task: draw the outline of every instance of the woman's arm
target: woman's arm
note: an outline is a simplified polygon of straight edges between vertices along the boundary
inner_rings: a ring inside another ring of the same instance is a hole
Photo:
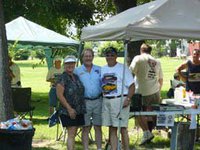
[[[56,88],[56,92],[59,100],[63,107],[66,108],[68,112],[71,119],[75,119],[76,117],[76,112],[70,105],[67,101],[65,97],[63,96],[64,92],[64,88],[63,85],[59,84],[57,84]]]

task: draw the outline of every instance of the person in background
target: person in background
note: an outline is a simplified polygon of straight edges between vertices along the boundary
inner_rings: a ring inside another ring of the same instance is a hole
[[[18,65],[12,61],[12,59],[9,55],[9,73],[11,81],[11,87],[21,87],[21,78],[20,69]]]
[[[84,119],[84,115],[86,111],[85,103],[84,98],[84,87],[82,83],[77,75],[73,73],[75,68],[76,60],[75,56],[71,55],[69,55],[65,57],[64,62],[64,70],[63,75],[59,76],[58,80],[56,84],[56,90],[60,103],[59,112],[62,125],[67,128],[67,134],[68,132],[67,139],[67,149],[70,150],[74,150],[75,142],[75,137],[77,134],[78,127],[82,127],[85,123]]]
[[[104,126],[108,126],[109,128],[109,138],[112,150],[117,150],[118,142],[117,144],[118,138],[117,133],[118,127],[121,127],[122,141],[123,149],[125,150],[129,150],[129,138],[127,128],[128,126],[129,114],[131,99],[132,95],[133,96],[135,88],[134,85],[134,80],[132,75],[130,71],[126,65],[125,67],[123,64],[117,62],[117,51],[116,49],[112,47],[108,47],[105,51],[105,53],[107,64],[106,66],[102,67],[101,73],[102,87],[103,98],[102,111],[102,125]],[[124,66],[125,68],[125,76],[123,79],[123,72]],[[122,84],[123,86],[123,91],[122,88]]]
[[[174,79],[169,81],[171,82],[171,86],[167,93],[167,96],[170,98],[174,97],[174,92],[175,88],[182,86],[185,87],[185,83],[181,80],[179,75],[177,74],[179,73],[174,73]]]
[[[75,75],[76,73],[79,77],[85,88],[84,97],[86,105],[86,114],[84,115],[85,121],[85,126],[83,127],[82,134],[82,140],[84,148],[84,150],[88,150],[89,140],[89,134],[91,127],[91,125],[94,125],[95,135],[95,139],[97,146],[97,150],[101,150],[102,148],[102,131],[101,127],[102,123],[101,116],[102,110],[101,81],[101,69],[99,66],[95,65],[92,63],[94,58],[94,52],[90,49],[85,49],[82,54],[82,58],[83,62],[82,66],[79,67],[75,69]]]
[[[174,80],[173,78],[171,87],[174,89],[181,86],[185,87],[185,83],[181,80],[177,72],[176,74],[175,72],[174,76]]]
[[[186,91],[191,91],[195,94],[200,94],[200,49],[194,49],[193,52],[192,56],[192,60],[189,60],[179,66],[177,69],[178,74],[182,77],[181,78],[185,80],[186,82]],[[181,71],[183,70],[186,69],[186,76],[184,76],[184,75]]]
[[[46,77],[46,81],[49,82],[50,82],[49,100],[49,115],[51,116],[53,114],[54,110],[57,106],[57,100],[58,102],[57,98],[56,91],[56,86],[55,84],[58,77],[60,75],[63,73],[63,69],[61,65],[61,63],[62,59],[60,57],[56,56],[53,61],[53,66],[49,69]]]
[[[138,93],[142,94],[142,102],[144,107],[144,111],[151,111],[152,109],[151,105],[154,104],[159,104],[160,102],[160,93],[163,82],[163,75],[161,67],[160,62],[153,57],[151,56],[151,52],[152,48],[148,45],[146,44],[142,44],[140,50],[140,55],[134,57],[132,61],[130,66],[130,70],[134,73],[137,79],[138,86],[137,91],[138,89]],[[143,135],[142,140],[140,144],[141,145],[151,141],[154,137],[154,136],[151,131],[152,129],[152,124],[156,122],[156,118],[154,117],[150,117],[141,116],[137,117],[138,122],[143,131]]]

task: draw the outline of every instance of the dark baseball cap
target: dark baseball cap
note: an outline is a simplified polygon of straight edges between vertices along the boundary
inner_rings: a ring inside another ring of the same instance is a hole
[[[109,47],[105,49],[105,54],[112,53],[113,54],[117,54],[117,49],[113,47]]]

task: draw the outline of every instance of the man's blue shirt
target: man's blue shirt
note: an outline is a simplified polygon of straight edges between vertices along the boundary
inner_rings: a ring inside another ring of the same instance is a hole
[[[98,97],[101,93],[101,67],[96,65],[93,65],[91,70],[89,73],[84,65],[83,65],[75,69],[74,73],[78,75],[85,88],[84,97],[89,98],[94,98]]]

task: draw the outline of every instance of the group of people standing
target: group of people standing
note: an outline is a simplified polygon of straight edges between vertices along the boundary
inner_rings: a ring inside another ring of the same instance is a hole
[[[88,150],[89,140],[89,133],[92,125],[94,126],[95,134],[95,139],[98,150],[102,150],[102,131],[101,126],[105,126],[109,127],[109,138],[112,150],[117,150],[118,140],[117,132],[120,125],[121,129],[123,150],[129,150],[129,138],[127,129],[128,125],[130,105],[132,96],[136,93],[142,94],[143,111],[151,111],[152,109],[151,104],[160,104],[161,100],[160,97],[160,93],[163,83],[163,74],[160,62],[158,60],[151,56],[151,52],[152,48],[146,44],[142,44],[140,50],[140,54],[133,59],[129,68],[118,62],[117,61],[117,50],[111,46],[105,50],[105,56],[107,65],[101,67],[93,64],[94,54],[92,49],[85,49],[82,54],[82,60],[83,64],[79,67],[75,67],[77,61],[75,57],[71,55],[64,57],[64,69],[57,72],[61,76],[53,81],[50,92],[56,94],[60,102],[60,116],[62,125],[68,129],[67,150],[73,150],[78,128],[82,126],[82,139],[84,150]],[[200,81],[199,77],[200,59],[200,51],[194,50],[193,55],[193,60],[183,64],[177,69],[178,72],[181,76],[181,70],[187,68],[187,76],[186,89],[195,91],[193,93],[199,93],[199,88],[198,88]],[[143,135],[141,145],[145,144],[153,139],[152,129],[155,125],[155,117],[138,116],[136,119],[143,131]],[[194,82],[199,84],[194,86]],[[47,79],[47,81],[51,81],[51,79]],[[61,60],[57,60],[61,63]],[[53,87],[53,92],[51,91]]]
[[[82,139],[84,150],[88,150],[89,140],[89,132],[93,124],[95,132],[95,139],[98,150],[102,150],[102,131],[101,126],[105,126],[109,127],[109,139],[112,150],[116,150],[118,145],[118,138],[117,134],[119,125],[122,137],[123,150],[129,150],[129,138],[127,129],[128,125],[130,105],[132,96],[135,92],[135,86],[137,83],[137,91],[141,93],[144,99],[144,103],[147,107],[150,104],[160,102],[160,90],[162,86],[162,70],[159,62],[150,55],[151,47],[145,44],[141,45],[141,55],[133,59],[130,68],[118,62],[117,61],[117,50],[112,47],[108,47],[105,51],[105,56],[107,65],[101,67],[93,64],[94,54],[92,49],[85,49],[82,54],[82,59],[83,63],[80,67],[76,68],[76,58],[73,56],[67,56],[64,60],[64,71],[57,80],[55,86],[57,95],[61,105],[60,110],[62,125],[67,127],[68,133],[67,146],[68,150],[74,150],[75,137],[77,133],[78,127],[82,126]],[[138,117],[139,122],[144,132],[144,134],[141,145],[151,140],[153,137],[152,133],[149,131],[146,119],[145,117]],[[144,108],[147,110],[152,109],[149,107]],[[135,74],[136,80],[134,80],[133,74]]]

